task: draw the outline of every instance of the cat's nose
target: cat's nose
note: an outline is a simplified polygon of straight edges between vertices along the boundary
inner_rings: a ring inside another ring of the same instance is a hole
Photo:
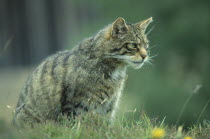
[[[143,60],[144,59],[147,57],[147,53],[145,49],[146,48],[141,47],[139,50],[139,53]]]
[[[141,54],[142,59],[145,59],[147,56],[147,54]]]

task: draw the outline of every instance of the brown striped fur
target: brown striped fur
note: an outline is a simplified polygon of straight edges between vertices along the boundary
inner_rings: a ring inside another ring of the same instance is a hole
[[[145,34],[146,27],[153,20],[151,18],[135,24],[127,24],[123,18],[117,18],[114,23],[109,25],[97,33],[96,36],[91,37],[84,40],[77,46],[73,50],[60,52],[49,57],[41,63],[38,67],[29,77],[21,93],[18,101],[14,118],[14,123],[20,127],[26,123],[31,124],[44,122],[47,120],[51,120],[56,121],[61,114],[75,117],[86,112],[90,112],[102,114],[106,114],[111,113],[111,118],[115,118],[115,113],[118,106],[126,75],[127,64],[135,68],[140,68],[147,59],[147,53],[148,41]]]

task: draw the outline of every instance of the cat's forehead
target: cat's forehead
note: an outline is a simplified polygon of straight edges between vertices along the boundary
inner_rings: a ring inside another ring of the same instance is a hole
[[[126,24],[128,25],[129,31],[129,38],[133,40],[131,41],[136,41],[137,43],[141,43],[142,42],[147,43],[148,41],[146,36],[144,32],[139,28],[132,24],[128,24],[130,23]]]

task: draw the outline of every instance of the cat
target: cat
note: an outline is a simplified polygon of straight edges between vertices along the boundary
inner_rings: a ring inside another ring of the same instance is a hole
[[[25,124],[33,125],[35,123],[40,123],[45,122],[48,120],[56,121],[60,115],[66,115],[70,117],[75,117],[83,114],[89,112],[106,115],[110,113],[110,120],[115,119],[115,114],[118,107],[125,80],[127,75],[126,72],[127,66],[131,66],[136,69],[139,69],[148,59],[147,49],[149,46],[147,37],[145,32],[147,27],[153,20],[150,18],[134,24],[127,23],[123,18],[119,17],[114,22],[98,32],[95,36],[85,39],[77,46],[70,51],[62,51],[49,57],[41,63],[29,77],[19,97],[14,117],[14,124],[18,126],[22,126]]]

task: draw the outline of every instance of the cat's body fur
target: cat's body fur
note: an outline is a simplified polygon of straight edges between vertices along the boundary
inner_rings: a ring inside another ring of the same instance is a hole
[[[120,54],[118,59],[115,54],[117,50],[121,53],[126,53],[120,47],[122,43],[126,43],[127,40],[120,31],[125,31],[125,28],[120,27],[128,27],[125,23],[124,19],[118,18],[115,22],[99,32],[96,36],[86,39],[71,51],[60,52],[45,59],[32,74],[27,81],[19,98],[15,114],[14,121],[16,125],[21,126],[27,123],[29,124],[45,122],[47,120],[51,120],[56,121],[60,114],[65,114],[72,117],[83,114],[85,112],[90,112],[102,114],[106,114],[111,113],[111,117],[114,118],[116,110],[119,104],[121,94],[126,76],[126,67],[129,62],[122,59]],[[152,20],[151,18],[139,23],[148,25]],[[116,41],[117,38],[120,41]]]

